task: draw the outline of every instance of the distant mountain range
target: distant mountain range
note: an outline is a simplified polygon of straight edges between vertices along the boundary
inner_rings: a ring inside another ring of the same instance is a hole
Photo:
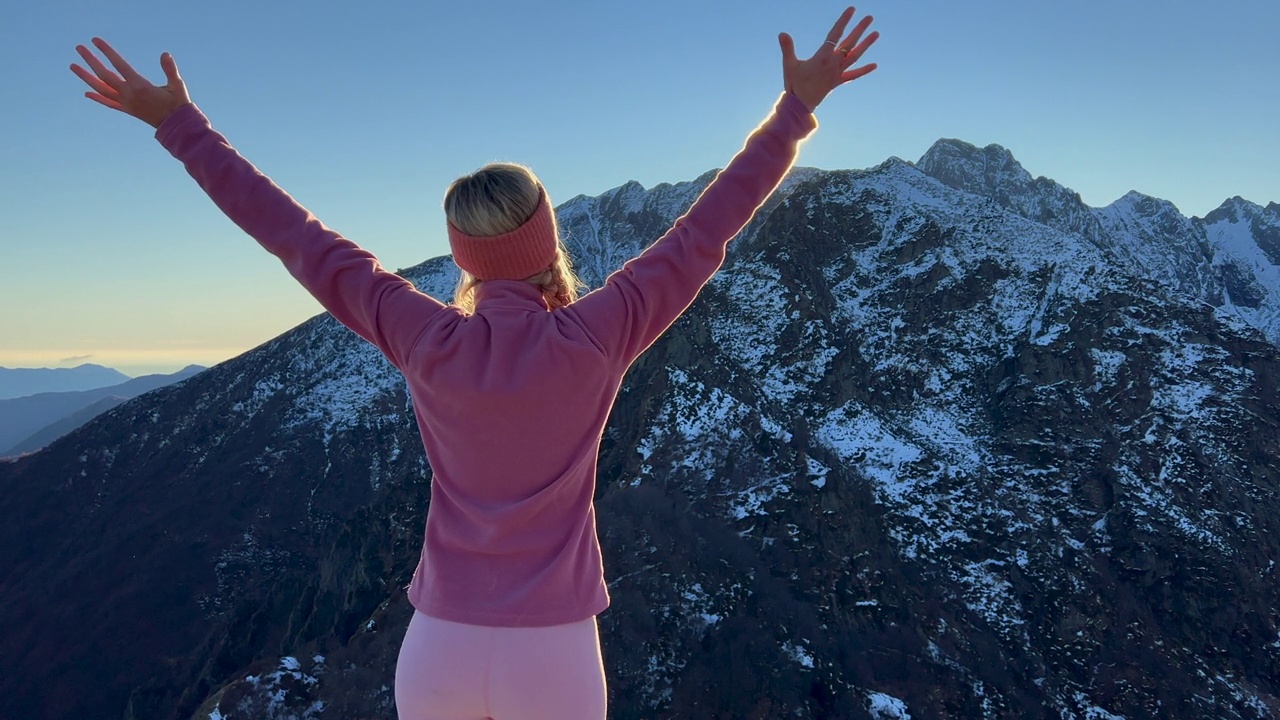
[[[87,390],[116,385],[129,380],[129,376],[114,369],[94,364],[83,364],[72,368],[8,368],[0,367],[0,400],[20,397],[47,392],[61,392]]]
[[[0,457],[16,455],[37,450],[102,413],[129,399],[163,386],[186,379],[206,368],[192,364],[173,374],[155,374],[142,376],[119,383],[87,390],[40,393],[28,396],[0,400]]]
[[[796,170],[732,246],[726,265],[691,308],[629,371],[603,439],[595,503],[613,605],[600,619],[613,718],[1213,718],[1263,720],[1280,717],[1280,335],[1279,207],[1232,199],[1205,218],[1185,218],[1167,202],[1133,193],[1100,210],[1051,180],[1031,177],[1004,148],[941,140],[916,164],[894,158],[866,171]],[[419,555],[430,475],[402,379],[371,346],[323,315],[240,357],[119,406],[39,453],[0,465],[0,716],[30,718],[393,718],[394,661],[410,612],[404,590]],[[593,286],[668,228],[710,179],[646,189],[635,183],[559,206],[559,223],[584,279]],[[457,275],[449,258],[435,258],[404,272],[425,292],[447,299]]]

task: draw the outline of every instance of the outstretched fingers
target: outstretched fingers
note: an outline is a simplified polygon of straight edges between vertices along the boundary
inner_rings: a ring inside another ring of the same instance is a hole
[[[95,46],[104,54],[114,67],[119,74],[128,82],[145,81],[143,77],[133,69],[129,63],[113,48],[104,39],[95,37],[92,41]]]
[[[113,99],[94,92],[86,92],[85,97],[111,109],[123,112],[127,112],[123,106],[117,101]]]
[[[871,14],[863,17],[860,21],[846,37],[840,43],[838,47],[846,51],[855,47],[864,33],[874,20]]]
[[[167,86],[176,91],[180,89],[185,95],[185,85],[179,73],[176,63],[171,54],[166,52],[162,54],[160,61],[162,68],[166,78]]]
[[[794,42],[790,35],[784,32],[779,34],[779,44],[783,55],[784,67],[797,61],[794,49]]]
[[[126,83],[114,73],[105,67],[92,52],[83,46],[77,46],[77,51],[93,70],[93,73],[77,64],[71,64],[70,70],[89,86],[90,91],[85,93],[86,97],[112,109],[123,110],[119,102],[120,90]]]
[[[164,53],[160,62],[167,81],[164,86],[156,86],[138,73],[118,52],[102,39],[94,37],[91,47],[77,46],[77,51],[91,70],[76,64],[71,64],[71,71],[88,85],[89,92],[84,93],[86,97],[108,108],[120,111],[144,121],[154,127],[159,127],[165,119],[190,99],[175,62],[171,55]],[[94,52],[95,47],[114,67],[114,71]]]
[[[874,63],[870,64],[844,72],[841,76],[841,84],[855,80],[864,76],[874,71],[878,66]]]
[[[855,46],[846,46],[851,48],[844,57],[843,62],[843,67],[847,68],[856,63],[867,50],[879,39],[879,32],[872,32],[859,43]]]
[[[845,29],[855,12],[855,8],[850,6],[840,16],[828,34],[823,44],[819,51],[827,50],[826,46],[830,44],[833,48],[838,46],[840,39],[843,34]]]
[[[861,19],[849,33],[845,35],[855,13],[855,7],[847,7],[835,23],[819,49],[811,58],[801,61],[794,59],[791,38],[784,33],[778,37],[783,51],[784,87],[802,101],[812,112],[834,88],[872,72],[876,67],[873,63],[863,67],[852,67],[878,38],[878,33],[868,31],[873,19],[869,16]]]
[[[95,92],[105,95],[109,95],[115,92],[114,88],[108,85],[95,75],[79,65],[73,63],[70,67],[71,71],[75,74]]]
[[[124,80],[109,69],[87,48],[82,45],[77,45],[76,49],[96,76],[97,84],[91,80],[87,73],[83,74],[76,72],[90,86],[100,90],[100,85],[118,92],[125,84]]]
[[[84,93],[86,97],[110,108],[118,110],[124,110],[118,101],[118,92],[103,82],[93,74],[76,64],[72,64],[70,69],[90,87],[91,91]]]

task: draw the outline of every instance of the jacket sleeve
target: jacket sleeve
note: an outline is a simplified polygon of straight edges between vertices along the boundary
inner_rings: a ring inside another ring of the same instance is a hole
[[[608,278],[604,285],[569,306],[610,357],[626,368],[680,316],[723,263],[728,243],[750,220],[753,215],[782,180],[794,162],[800,142],[818,126],[805,104],[791,93],[784,93],[769,118],[750,135],[745,145],[666,234]]]
[[[403,368],[420,334],[444,304],[417,290],[410,282],[382,268],[375,256],[327,227],[243,157],[218,133],[195,105],[188,103],[173,113],[157,128],[156,139],[177,159],[227,217],[283,262],[288,271],[340,322],[376,346],[398,367]]]

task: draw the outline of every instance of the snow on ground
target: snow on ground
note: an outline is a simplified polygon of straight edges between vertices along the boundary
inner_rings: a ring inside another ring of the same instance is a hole
[[[906,705],[902,700],[884,693],[876,692],[867,692],[867,709],[874,720],[912,720]]]
[[[815,668],[813,655],[804,647],[790,642],[784,642],[781,647],[782,651],[795,662],[806,669],[811,669]]]

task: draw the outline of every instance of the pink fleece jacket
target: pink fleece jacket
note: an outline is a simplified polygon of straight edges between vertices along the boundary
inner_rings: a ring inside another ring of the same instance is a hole
[[[817,127],[811,112],[789,92],[736,156],[667,234],[608,278],[605,285],[564,308],[549,312],[536,288],[522,281],[489,281],[479,285],[475,312],[471,317],[416,290],[410,282],[382,268],[374,256],[327,227],[236,152],[194,105],[183,106],[160,125],[155,136],[231,220],[282,261],[288,270],[339,321],[376,346],[406,376],[423,442],[433,473],[424,547],[408,593],[413,606],[427,615],[461,623],[496,626],[546,626],[580,621],[609,606],[593,505],[599,442],[625,371],[689,305],[724,260],[727,245],[786,174],[804,137]]]

